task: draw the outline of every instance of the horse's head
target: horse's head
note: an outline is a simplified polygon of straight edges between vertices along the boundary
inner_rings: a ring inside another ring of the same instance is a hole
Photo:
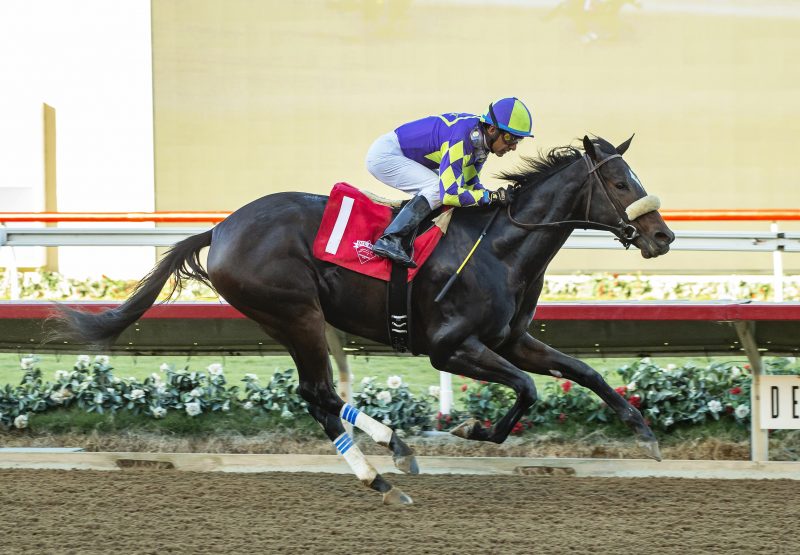
[[[615,148],[609,143],[601,139],[593,141],[586,135],[583,140],[590,180],[589,189],[591,195],[588,210],[589,220],[618,228],[614,232],[625,246],[632,244],[639,248],[643,258],[653,258],[667,253],[675,237],[658,212],[660,205],[657,197],[648,194],[634,172],[622,157],[630,145],[633,136]]]

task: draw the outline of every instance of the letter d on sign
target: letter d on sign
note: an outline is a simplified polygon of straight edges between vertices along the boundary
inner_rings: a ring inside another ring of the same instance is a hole
[[[770,386],[770,394],[771,418],[775,419],[779,417],[780,413],[779,408],[779,388],[776,386]]]
[[[759,408],[752,407],[753,411],[757,410],[761,421],[759,426],[763,429],[800,429],[800,398],[800,375],[768,375],[762,376],[758,394]]]

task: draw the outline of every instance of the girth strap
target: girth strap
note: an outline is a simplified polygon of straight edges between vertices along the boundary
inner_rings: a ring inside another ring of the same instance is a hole
[[[409,340],[410,322],[408,306],[408,297],[410,288],[408,284],[408,268],[396,263],[392,263],[391,277],[387,285],[387,300],[388,328],[391,345],[396,352],[405,353],[409,348]]]

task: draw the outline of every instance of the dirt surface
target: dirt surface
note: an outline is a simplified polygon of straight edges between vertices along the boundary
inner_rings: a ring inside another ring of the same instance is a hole
[[[267,432],[253,436],[215,434],[202,437],[185,437],[139,432],[108,434],[94,432],[35,435],[31,433],[0,433],[0,447],[80,447],[87,451],[137,452],[214,453],[337,454],[334,448],[328,439],[303,436],[287,432],[279,433]],[[642,454],[632,438],[625,440],[612,439],[597,431],[577,438],[566,438],[544,434],[534,437],[511,437],[502,444],[467,441],[445,433],[435,437],[413,436],[405,439],[419,456],[493,456],[536,457],[623,458],[641,458]],[[698,438],[672,444],[662,443],[662,454],[666,459],[749,460],[749,441],[734,442],[710,438]],[[800,444],[799,438],[794,438],[789,451],[778,445],[771,445],[771,460],[797,460],[796,453]],[[367,455],[387,455],[387,451],[360,433],[355,437],[360,448]]]
[[[533,476],[476,476],[450,475],[390,476],[391,480],[414,498],[416,504],[400,508],[382,506],[380,495],[362,487],[352,476],[302,473],[238,474],[180,472],[168,470],[130,469],[116,472],[29,470],[0,470],[0,535],[3,554],[187,553],[354,554],[374,553],[543,554],[712,554],[797,553],[800,547],[796,524],[800,516],[800,489],[793,481],[590,478]]]

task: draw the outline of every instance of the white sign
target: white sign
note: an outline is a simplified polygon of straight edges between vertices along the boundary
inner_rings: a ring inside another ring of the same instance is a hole
[[[761,377],[760,388],[759,386],[761,429],[800,429],[800,375],[766,375]]]

